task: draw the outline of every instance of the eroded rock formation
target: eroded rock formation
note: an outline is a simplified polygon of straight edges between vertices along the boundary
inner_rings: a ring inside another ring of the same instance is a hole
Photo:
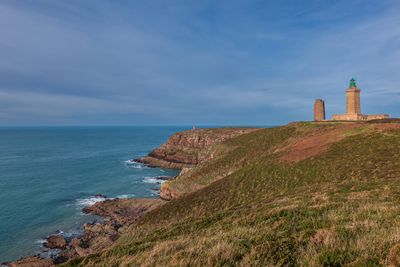
[[[153,167],[159,167],[177,169],[181,169],[185,167],[192,167],[212,157],[210,150],[211,146],[213,145],[243,134],[248,133],[258,129],[252,128],[221,128],[219,129],[198,129],[185,131],[177,133],[171,136],[166,143],[150,152],[149,155],[135,160]]]

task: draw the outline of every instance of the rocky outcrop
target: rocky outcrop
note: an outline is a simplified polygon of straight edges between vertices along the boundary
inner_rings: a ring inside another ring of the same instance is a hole
[[[170,185],[167,180],[166,182],[161,184],[160,189],[159,195],[160,199],[167,201],[178,198],[181,194],[177,191],[173,190],[170,186]],[[189,173],[193,168],[184,167],[182,169],[177,177],[175,177],[175,179]]]
[[[170,187],[168,183],[165,183],[161,185],[160,190],[160,199],[167,201],[178,198],[181,194],[178,192],[174,190]]]
[[[84,213],[90,213],[104,217],[104,222],[85,223],[83,227],[83,235],[69,240],[59,235],[55,235],[48,237],[46,243],[44,243],[45,251],[49,249],[58,249],[60,252],[50,258],[43,258],[39,256],[33,256],[22,258],[16,261],[5,263],[6,266],[37,267],[42,267],[53,266],[67,261],[73,258],[100,252],[110,247],[119,237],[123,228],[135,222],[141,216],[147,212],[156,208],[165,203],[162,199],[141,198],[143,199],[112,199],[97,203],[92,206],[84,208]],[[160,179],[167,179],[167,177],[160,177]]]
[[[70,247],[75,251],[78,256],[84,256],[102,251],[109,247],[119,238],[122,227],[132,224],[141,216],[147,212],[160,206],[165,202],[160,199],[143,198],[141,199],[117,199],[107,200],[103,202],[99,202],[82,210],[86,213],[90,213],[104,217],[104,222],[100,223],[86,223],[84,226],[84,235],[79,238],[74,238],[70,243]]]
[[[90,213],[104,217],[111,221],[115,224],[120,225],[125,225],[130,224],[137,220],[140,216],[146,212],[162,205],[164,201],[160,199],[148,198],[134,198],[132,199],[115,199],[99,202],[91,206],[85,208],[82,210],[86,213]]]
[[[46,247],[50,249],[62,249],[66,247],[67,243],[64,237],[63,237],[59,235],[54,235],[47,238],[47,242],[43,243],[44,247]]]
[[[85,256],[94,253],[101,252],[109,247],[119,238],[119,234],[118,230],[120,226],[108,221],[102,223],[88,223],[84,224],[84,234],[82,237],[71,240],[70,246],[75,252],[79,256]]]
[[[257,130],[256,128],[219,128],[217,129],[196,129],[177,133],[171,136],[166,143],[150,152],[149,155],[135,160],[135,161],[146,164],[153,167],[159,167],[177,169],[181,169],[185,167],[192,167],[213,157],[210,149],[213,145],[227,140],[237,136]]]
[[[54,264],[52,260],[50,259],[44,259],[39,256],[27,256],[29,257],[20,258],[22,259],[12,262],[8,263],[4,263],[4,265],[12,267],[47,267],[54,266]]]

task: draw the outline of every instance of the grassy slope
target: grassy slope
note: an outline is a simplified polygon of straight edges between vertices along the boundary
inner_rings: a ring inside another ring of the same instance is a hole
[[[400,241],[400,204],[400,130],[370,131],[367,124],[360,129],[344,132],[345,139],[332,145],[328,151],[316,157],[307,159],[295,164],[282,163],[277,158],[276,147],[291,138],[307,135],[323,127],[337,127],[333,125],[303,124],[262,130],[241,136],[224,143],[215,149],[225,151],[212,161],[196,168],[195,175],[181,179],[179,186],[195,189],[214,181],[211,185],[173,201],[147,214],[135,225],[128,229],[116,246],[105,252],[73,261],[70,265],[109,266],[125,265],[160,266],[206,266],[224,266],[317,265],[336,266],[345,265],[362,266],[386,265],[390,260],[390,249]],[[213,179],[230,169],[235,170],[232,174],[217,181]]]

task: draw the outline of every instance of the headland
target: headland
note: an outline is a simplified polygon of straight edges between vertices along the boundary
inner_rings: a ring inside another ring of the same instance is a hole
[[[149,153],[149,157],[155,157],[161,164],[180,164],[181,174],[161,186],[161,199],[147,200],[112,200],[99,203],[85,210],[106,217],[105,222],[86,226],[85,235],[90,236],[106,246],[97,246],[89,239],[80,239],[79,248],[70,246],[78,255],[66,259],[66,266],[132,265],[146,266],[157,265],[169,266],[182,265],[202,266],[226,265],[336,265],[366,265],[370,264],[397,266],[400,253],[400,239],[397,220],[400,208],[397,204],[400,190],[400,121],[395,119],[388,120],[341,122],[298,122],[279,127],[264,129],[221,129],[193,130],[175,134],[164,145]],[[210,136],[216,137],[220,141],[212,142]]]

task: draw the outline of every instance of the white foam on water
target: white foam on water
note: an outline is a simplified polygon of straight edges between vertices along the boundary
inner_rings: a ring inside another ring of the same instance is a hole
[[[91,197],[82,199],[78,199],[76,200],[76,204],[77,206],[83,208],[81,207],[86,207],[91,206],[99,202],[105,201],[108,198],[102,197],[96,197],[95,196]]]
[[[60,235],[67,239],[72,239],[74,237],[83,235],[83,231],[82,229],[78,229],[76,230],[71,230],[66,232],[60,231]]]
[[[37,244],[41,244],[42,245],[48,241],[45,239],[40,239],[36,241]]]
[[[124,161],[124,165],[125,163],[129,168],[142,169],[149,168],[146,165],[135,161],[131,159],[129,160]]]
[[[159,196],[160,194],[159,190],[151,189],[149,190],[148,190],[151,194],[153,196]]]
[[[166,181],[158,179],[155,177],[146,177],[143,179],[143,183],[158,184],[160,184]]]

